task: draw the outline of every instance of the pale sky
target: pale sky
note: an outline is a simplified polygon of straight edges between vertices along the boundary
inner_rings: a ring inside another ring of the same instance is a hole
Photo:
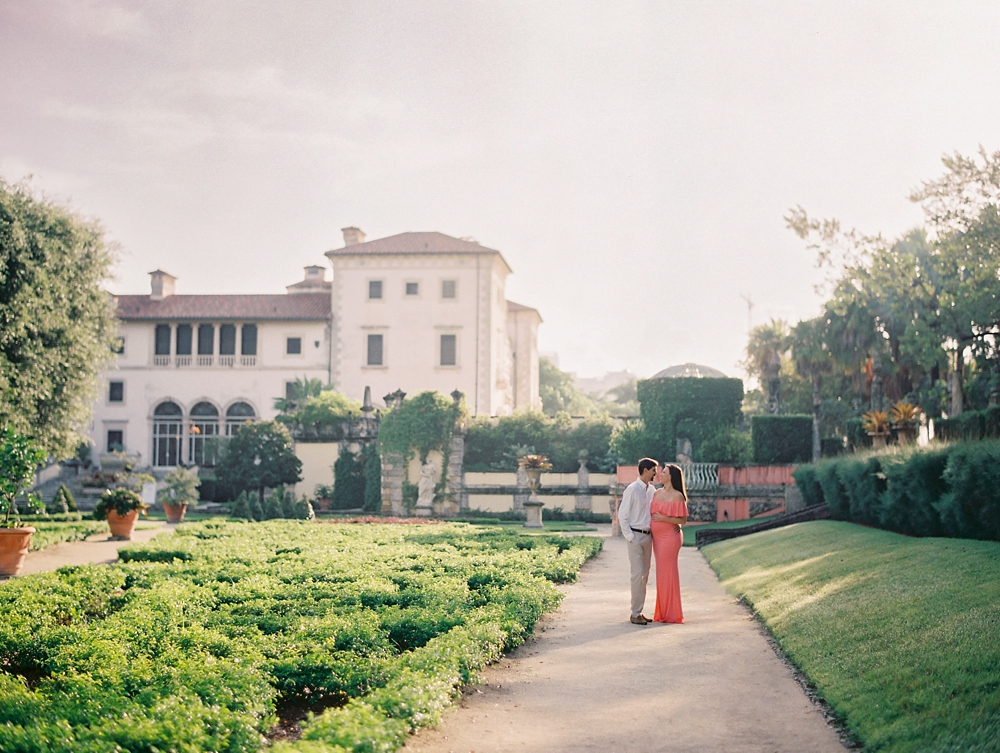
[[[783,216],[794,205],[866,231],[897,235],[922,221],[920,210],[905,198],[921,181],[940,174],[943,153],[1000,149],[1000,8],[996,2],[535,2],[209,2],[0,1],[0,176],[12,183],[31,173],[34,188],[101,222],[123,249],[113,292],[148,292],[148,272],[159,267],[179,277],[177,293],[277,293],[342,242],[340,227],[358,225],[373,239],[407,231],[438,231],[500,250],[513,269],[507,297],[541,310],[540,349],[559,353],[561,367],[587,377],[626,368],[644,377],[673,364],[696,361],[738,376],[747,327],[746,293],[754,298],[753,324],[779,317],[793,321],[819,313],[814,257],[784,225]]]

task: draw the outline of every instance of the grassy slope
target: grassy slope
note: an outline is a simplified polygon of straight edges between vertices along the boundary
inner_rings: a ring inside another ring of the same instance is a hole
[[[712,544],[702,550],[731,594],[745,596],[767,623],[785,652],[803,671],[867,750],[906,751],[1000,751],[1000,543],[953,539],[916,539],[836,521],[817,521]]]

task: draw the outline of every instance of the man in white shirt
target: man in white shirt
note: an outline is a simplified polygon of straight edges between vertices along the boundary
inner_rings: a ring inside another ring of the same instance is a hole
[[[631,612],[630,623],[640,625],[648,624],[650,620],[641,614],[644,606],[652,552],[652,538],[650,530],[650,503],[655,492],[654,482],[658,477],[662,467],[658,461],[650,458],[642,458],[638,464],[639,478],[625,489],[618,511],[618,518],[623,536],[626,540],[630,567],[631,595]]]

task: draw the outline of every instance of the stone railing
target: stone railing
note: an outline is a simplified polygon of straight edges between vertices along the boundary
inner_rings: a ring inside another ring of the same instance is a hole
[[[685,484],[688,490],[701,490],[714,489],[719,486],[719,475],[717,463],[685,463],[680,465],[684,475]]]

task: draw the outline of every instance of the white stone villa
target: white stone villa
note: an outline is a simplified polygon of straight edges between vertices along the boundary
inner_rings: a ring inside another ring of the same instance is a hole
[[[160,270],[151,273],[151,295],[119,295],[116,300],[123,344],[115,365],[101,375],[101,396],[93,410],[91,439],[98,454],[120,449],[157,469],[181,464],[214,465],[215,437],[224,438],[248,420],[274,418],[274,402],[297,377],[315,378],[360,401],[368,385],[377,399],[400,388],[411,395],[425,390],[464,391],[470,410],[476,415],[506,415],[521,407],[539,407],[537,332],[541,319],[536,310],[507,301],[503,289],[511,270],[498,251],[438,233],[406,233],[367,243],[358,228],[344,229],[345,247],[327,252],[333,267],[332,284],[321,266],[306,267],[304,279],[276,295],[177,295],[176,278]]]

